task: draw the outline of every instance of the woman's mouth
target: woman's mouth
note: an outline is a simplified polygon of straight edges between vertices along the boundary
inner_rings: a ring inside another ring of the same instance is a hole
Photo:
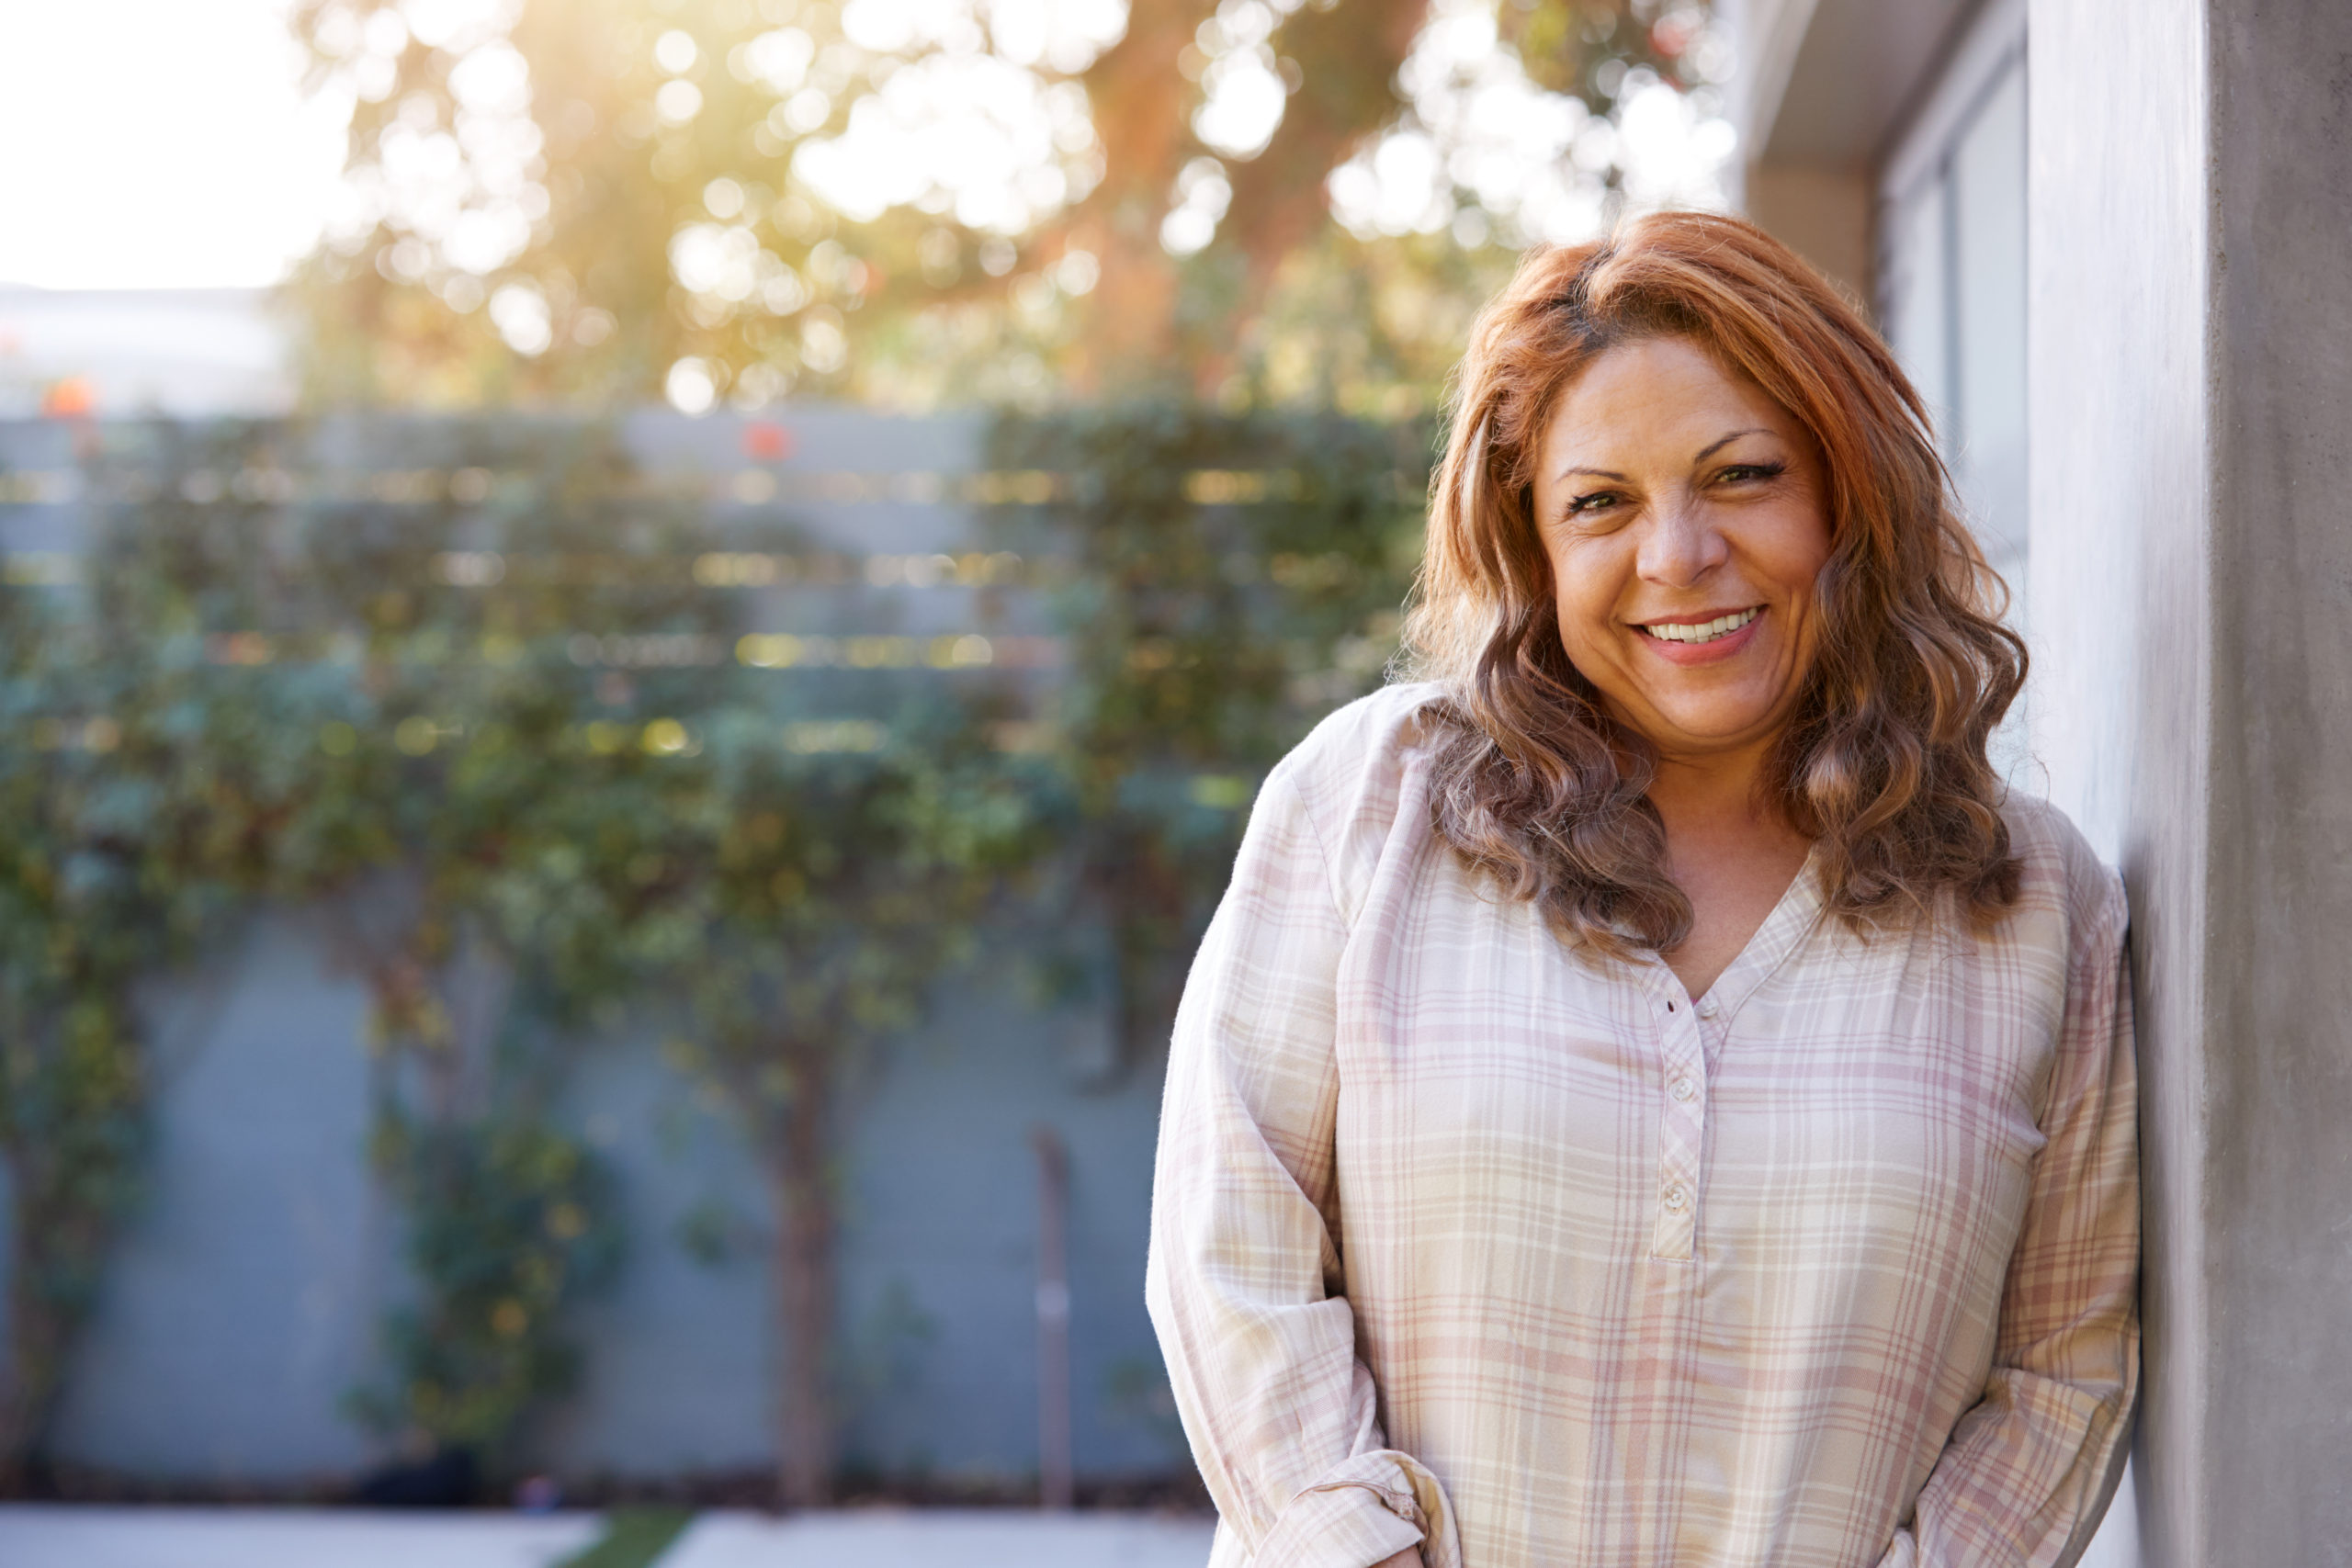
[[[1684,645],[1702,645],[1733,636],[1753,622],[1760,613],[1761,606],[1753,606],[1702,622],[1661,622],[1644,625],[1639,628],[1648,637],[1660,641]]]

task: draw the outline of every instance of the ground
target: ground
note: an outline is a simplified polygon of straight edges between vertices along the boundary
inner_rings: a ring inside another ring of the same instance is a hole
[[[340,1509],[136,1507],[0,1505],[0,1562],[11,1568],[556,1568],[588,1551],[606,1534],[603,1517],[583,1513],[387,1512]],[[1200,1568],[1208,1555],[1212,1526],[1203,1518],[1135,1514],[1049,1515],[1020,1511],[863,1509],[782,1518],[736,1511],[701,1514],[656,1560],[661,1568]]]

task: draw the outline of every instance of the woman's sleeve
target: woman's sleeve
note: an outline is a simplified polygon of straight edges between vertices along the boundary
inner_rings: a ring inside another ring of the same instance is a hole
[[[2069,967],[2067,998],[2029,1207],[2007,1273],[1992,1371],[1982,1400],[1961,1419],[1917,1501],[1913,1526],[1899,1532],[1880,1568],[1969,1568],[1996,1563],[2028,1568],[2071,1565],[2084,1551],[2115,1486],[2137,1380],[2139,1228],[2135,1066],[2124,903],[2120,886],[2107,873],[2096,915],[2081,924]]]
[[[1154,1182],[1147,1297],[1192,1449],[1223,1520],[1253,1568],[1365,1568],[1419,1542],[1430,1568],[1459,1568],[1450,1508],[1435,1478],[1414,1460],[1385,1446],[1371,1374],[1356,1355],[1353,1314],[1343,1293],[1332,1138],[1339,1083],[1334,1050],[1337,970],[1347,933],[1322,846],[1295,783],[1279,768],[1260,795],[1229,886],[1193,964],[1180,1007],[1170,1059]]]

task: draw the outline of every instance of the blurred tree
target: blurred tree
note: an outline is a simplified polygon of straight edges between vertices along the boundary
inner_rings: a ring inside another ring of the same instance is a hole
[[[1336,417],[1261,412],[1233,417],[1196,407],[1145,402],[999,423],[993,455],[1008,468],[1057,457],[1072,472],[1064,495],[1041,506],[1001,508],[996,523],[1010,542],[1070,560],[1057,614],[1070,640],[1069,676],[1053,698],[1059,761],[1074,789],[1076,902],[1091,918],[1062,923],[1063,939],[1109,935],[1123,1061],[1144,1062],[1165,1042],[1185,970],[1228,873],[1247,807],[1265,772],[1329,709],[1378,685],[1396,649],[1399,611],[1417,557],[1429,461],[1427,425],[1374,426]]]
[[[189,900],[158,897],[148,872],[187,817],[153,813],[159,774],[169,777],[177,749],[152,706],[125,705],[108,670],[27,589],[0,590],[0,716],[13,740],[0,750],[0,807],[10,828],[0,846],[0,1152],[8,1178],[6,1346],[0,1353],[0,1493],[22,1495],[28,1466],[39,1463],[73,1341],[95,1305],[107,1252],[138,1194],[150,1069],[132,987],[182,952],[197,925]]]
[[[607,1275],[617,1239],[597,1162],[546,1115],[564,1063],[519,1023],[573,1024],[619,989],[610,959],[633,908],[543,886],[571,845],[538,829],[576,828],[555,806],[593,692],[561,648],[574,629],[666,624],[712,608],[676,567],[676,529],[639,503],[625,528],[612,521],[632,489],[606,434],[594,427],[395,428],[389,452],[357,431],[157,425],[117,430],[86,482],[103,501],[85,604],[63,623],[111,680],[107,722],[120,729],[111,790],[141,784],[142,821],[189,826],[164,838],[141,889],[162,908],[276,898],[298,904],[370,994],[376,1086],[375,1162],[403,1208],[416,1297],[385,1323],[390,1376],[356,1406],[386,1433],[496,1459],[524,1416],[567,1384],[574,1361],[560,1311]],[[526,583],[497,595],[451,564],[493,558],[457,547],[481,536],[548,548],[588,545],[612,569],[601,585]],[[164,768],[130,770],[149,712],[173,744]],[[611,817],[642,815],[644,800],[609,790],[592,797]],[[632,549],[673,571],[631,571]]]
[[[662,1028],[674,1066],[724,1096],[762,1162],[775,1213],[781,1495],[813,1502],[830,1487],[840,1387],[832,1260],[846,1107],[941,979],[999,930],[1052,952],[1030,967],[1115,1008],[1129,1062],[1153,1050],[1259,778],[1319,715],[1381,679],[1417,545],[1430,425],[1148,400],[1001,420],[989,446],[994,470],[1056,470],[992,520],[1055,592],[1067,672],[1018,708],[1022,671],[772,671],[745,665],[728,564],[791,541],[717,530],[707,477],[639,472],[610,426],[565,419],[368,420],[203,430],[161,424],[112,431],[85,485],[103,503],[101,539],[79,604],[0,592],[9,662],[0,699],[30,744],[0,754],[0,801],[27,825],[0,859],[0,1145],[16,1175],[15,1268],[18,1446],[34,1435],[138,1172],[147,1059],[129,989],[240,899],[293,903],[368,987],[375,1014],[378,1169],[404,1209],[414,1301],[385,1324],[385,1366],[358,1405],[386,1431],[497,1452],[572,1372],[569,1312],[610,1272],[618,1244],[611,1183],[558,1110],[574,1046],[635,1015]],[[1318,255],[1374,321],[1331,353],[1399,365],[1415,350],[1417,270],[1354,273]],[[776,608],[826,612],[854,588],[805,579]],[[1278,368],[1320,401],[1324,358]]]
[[[217,870],[249,854],[261,830],[276,749],[263,743],[261,717],[202,657],[194,621],[148,596],[115,594],[100,570],[87,592],[69,580],[0,587],[0,722],[12,740],[0,750],[0,809],[10,828],[0,845],[0,1154],[8,1174],[7,1344],[0,1370],[0,1490],[19,1491],[39,1466],[74,1340],[97,1303],[107,1251],[141,1193],[155,1019],[138,987],[173,970],[210,937],[231,896]],[[221,596],[250,595],[269,575],[268,559],[255,556],[226,573]],[[207,454],[241,448],[248,432],[232,427],[192,444]],[[251,518],[265,509],[258,497],[221,493],[222,511]],[[214,540],[199,534],[170,541],[178,560],[204,556]]]
[[[1274,390],[1261,366],[1304,326],[1308,355],[1351,319],[1311,303],[1375,251],[1385,271],[1419,271],[1424,288],[1483,298],[1510,258],[1485,242],[1557,224],[1512,207],[1511,178],[1489,177],[1498,156],[1545,161],[1552,185],[1616,178],[1607,137],[1574,140],[1561,106],[1604,113],[1643,83],[1699,86],[1724,69],[1700,0],[1437,0],[1451,38],[1471,37],[1471,55],[1420,62],[1432,0],[969,0],[922,7],[894,0],[518,0],[466,6],[412,0],[302,0],[296,17],[322,85],[354,96],[346,208],[296,286],[312,326],[311,387],[320,398],[443,405],[515,399],[628,403],[662,393],[691,411],[727,396],[752,407],[796,389],[900,403],[989,398],[1028,404],[1138,384],[1235,397]],[[1429,118],[1419,101],[1472,64],[1500,86],[1509,116],[1534,113],[1552,131],[1514,130],[1424,173],[1430,192],[1405,219],[1335,231],[1325,193],[1334,172]],[[1453,231],[1474,263],[1381,234],[1441,231],[1457,211],[1477,215]],[[1268,312],[1287,270],[1293,302]]]
[[[616,1021],[632,998],[628,945],[669,894],[654,844],[684,783],[638,724],[615,721],[622,693],[571,656],[572,638],[636,636],[726,642],[729,607],[695,586],[687,565],[708,540],[695,510],[649,491],[608,426],[507,421],[378,431],[379,449],[338,454],[372,476],[360,487],[314,469],[298,521],[304,591],[316,628],[345,640],[352,660],[337,684],[352,710],[316,731],[321,776],[354,764],[396,801],[387,818],[397,856],[385,867],[300,856],[301,840],[281,833],[276,892],[311,900],[337,954],[370,988],[376,1072],[375,1162],[407,1214],[405,1247],[417,1295],[386,1320],[387,1376],[356,1393],[353,1409],[380,1433],[505,1464],[522,1423],[577,1377],[566,1312],[612,1279],[621,1243],[611,1173],[554,1114],[580,1035]],[[680,671],[646,694],[656,702],[684,694]]]
[[[692,818],[708,830],[688,835],[693,894],[672,908],[673,933],[653,932],[644,971],[662,992],[684,1001],[684,1016],[666,1050],[673,1066],[717,1089],[734,1112],[765,1173],[775,1225],[773,1241],[778,1311],[778,1496],[790,1507],[830,1503],[836,1472],[839,1143],[848,1094],[871,1070],[880,1045],[917,1024],[939,979],[972,957],[1003,879],[1036,852],[1042,792],[988,750],[967,714],[908,715],[880,750],[797,755],[733,724],[713,729],[710,807]]]
[[[718,543],[700,484],[637,472],[608,425],[513,420],[192,428],[161,423],[114,432],[85,482],[103,509],[80,601],[0,593],[1,707],[35,742],[0,753],[0,797],[28,827],[0,858],[0,1132],[17,1206],[4,1461],[34,1449],[140,1169],[147,1058],[130,990],[227,909],[290,903],[369,993],[376,1168],[401,1207],[412,1294],[385,1317],[383,1373],[353,1393],[354,1414],[406,1450],[467,1453],[501,1471],[525,1422],[577,1375],[568,1311],[612,1277],[621,1244],[611,1174],[556,1112],[579,1043],[666,998],[673,1064],[725,1097],[767,1171],[775,1216],[781,1495],[804,1505],[828,1496],[833,1473],[836,1149],[845,1090],[922,1010],[933,981],[975,949],[981,918],[1027,856],[1056,795],[1042,761],[1001,754],[985,738],[1003,712],[986,678],[965,677],[956,703],[906,705],[903,678],[876,671],[786,682],[732,659],[741,601],[697,578]],[[791,542],[740,525],[730,547]]]

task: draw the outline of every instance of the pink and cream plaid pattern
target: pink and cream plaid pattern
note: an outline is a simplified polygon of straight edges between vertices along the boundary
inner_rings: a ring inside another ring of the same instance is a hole
[[[1988,934],[1952,921],[1864,940],[1826,916],[1810,863],[1740,956],[1696,1003],[1660,961],[1619,965],[1573,951],[1464,869],[1430,830],[1419,707],[1434,688],[1399,685],[1337,713],[1270,776],[1184,996],[1170,1056],[1158,1157],[1147,1292],[1188,1435],[1221,1514],[1215,1568],[1363,1568],[1419,1541],[1430,1568],[2034,1568],[2072,1561],[2109,1492],[2137,1374],[2135,1084],[2120,885],[2053,808],[2018,799],[2007,811],[2025,874],[2021,905]]]

